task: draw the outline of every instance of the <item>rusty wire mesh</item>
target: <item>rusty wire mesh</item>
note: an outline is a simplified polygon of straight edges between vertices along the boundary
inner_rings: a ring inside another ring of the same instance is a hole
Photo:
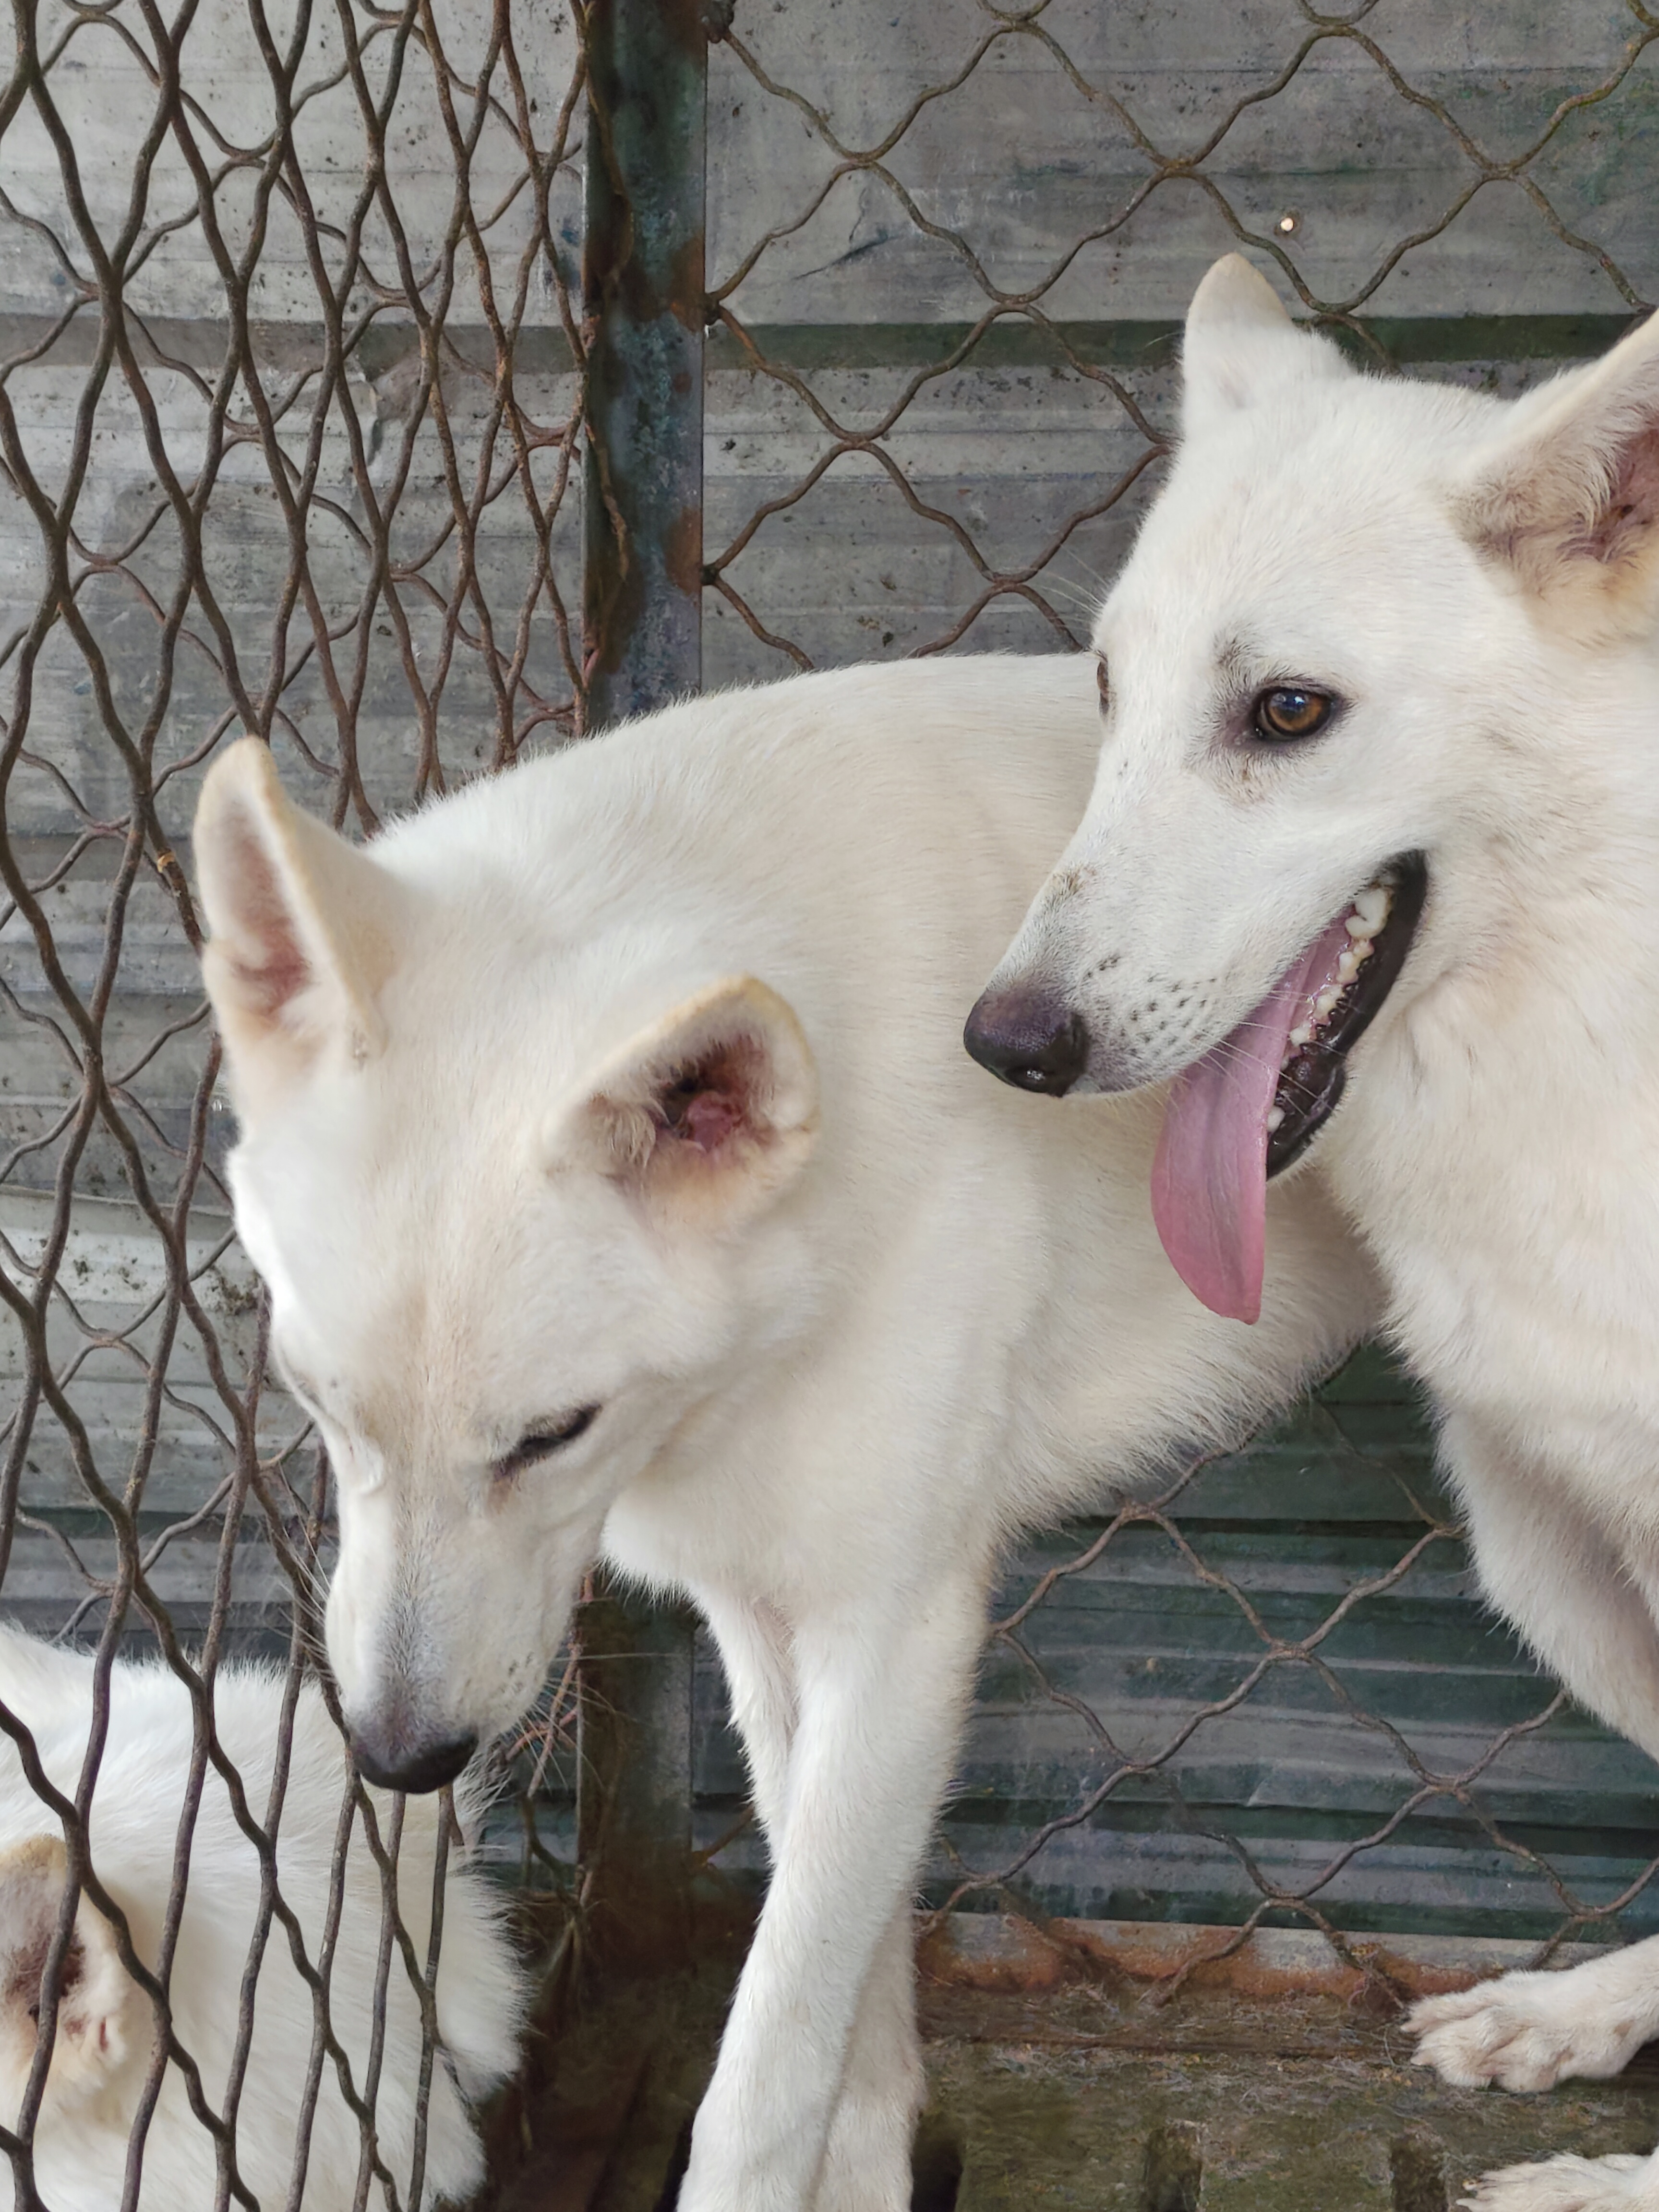
[[[710,296],[714,392],[706,552],[712,673],[775,672],[859,652],[1065,648],[1085,637],[1098,582],[1114,568],[1169,447],[1170,328],[1210,259],[1243,248],[1276,267],[1283,292],[1374,362],[1415,356],[1437,319],[1509,318],[1508,342],[1536,349],[1540,317],[1578,323],[1547,337],[1549,350],[1583,349],[1653,297],[1658,270],[1643,205],[1652,187],[1655,15],[1642,5],[1432,9],[1376,0],[1328,11],[1291,0],[1218,15],[1177,1],[1130,15],[1062,0],[1022,7],[957,0],[935,9],[836,9],[811,36],[777,9],[742,11],[711,61]],[[818,590],[796,582],[803,552],[822,566]],[[1514,364],[1490,349],[1479,371],[1492,379]],[[750,179],[767,179],[761,223]]]
[[[841,8],[810,38],[777,10],[742,10],[712,60],[705,674],[714,680],[868,655],[1075,646],[1159,478],[1174,426],[1176,319],[1213,257],[1243,249],[1361,362],[1513,392],[1608,343],[1659,291],[1650,208],[1659,158],[1659,18],[1644,6],[1267,5],[1231,11],[958,1],[927,13]],[[1425,1420],[1402,1382],[1370,1358],[1251,1452],[1030,1550],[1005,1585],[963,1765],[926,1887],[932,1905],[1111,1918],[1181,1918],[1255,1926],[1450,1932],[1559,1942],[1652,1927],[1651,1770],[1564,1704],[1480,1610],[1449,1503],[1435,1485]],[[712,1735],[704,1759],[709,1835],[736,1802],[732,1765]]]
[[[1025,1765],[1064,1772],[1067,1786],[1038,1785],[1038,1807],[997,1803],[991,1825],[968,1796],[951,1808],[933,1880],[942,1907],[1006,1903],[1023,1913],[1164,1917],[1161,1887],[1185,1898],[1188,1915],[1231,1927],[1204,1955],[1225,1957],[1263,1924],[1315,1929],[1352,1965],[1351,1931],[1535,1936],[1540,1961],[1563,1944],[1650,1926],[1655,1862],[1644,1833],[1652,1779],[1623,1747],[1613,1748],[1480,1617],[1449,1504],[1393,1454],[1367,1470],[1332,1454],[1311,1455],[1317,1480],[1398,1491],[1391,1519],[1332,1531],[1335,1514],[1264,1538],[1222,1494],[1235,1483],[1273,1485],[1270,1452],[1261,1448],[1206,1467],[1024,1564],[1012,1606],[995,1620],[973,1755],[991,1775],[1010,1723],[1026,1734]],[[1628,1829],[1620,1846],[1571,1831],[1590,1824],[1571,1799],[1609,1791],[1611,1749],[1621,1805],[1607,1825]],[[1085,1593],[1068,1620],[1050,1614],[1067,1583]],[[1103,1633],[1100,1607],[1118,1615]]]
[[[404,1815],[336,1775],[341,1805],[325,1905],[276,1863],[296,1705],[316,1648],[315,1589],[327,1547],[326,1474],[300,1414],[265,1371],[263,1303],[231,1235],[217,1061],[193,960],[198,933],[181,860],[202,764],[228,732],[264,734],[313,808],[358,829],[574,726],[580,678],[568,611],[581,343],[570,289],[580,234],[580,44],[567,11],[531,0],[501,9],[198,2],[168,15],[145,0],[19,2],[16,66],[0,102],[0,426],[7,532],[0,1078],[0,1272],[7,1379],[0,1553],[8,1620],[97,1650],[79,1775],[40,1767],[23,1702],[0,1719],[98,1904],[112,1902],[86,1856],[88,1805],[111,1705],[110,1670],[130,1645],[158,1647],[192,1698],[191,1753],[156,1802],[179,1825],[175,1905],[204,1805],[230,1808],[264,1884],[234,2049],[189,2051],[167,2024],[141,2098],[122,2201],[138,2202],[140,2148],[158,2098],[184,2088],[214,2150],[203,2202],[252,2203],[234,2131],[265,1948],[286,1948],[313,1999],[314,2027],[296,2080],[250,2093],[292,2109],[292,2203],[420,2203],[447,1821],[422,1820],[425,1862],[395,1876]],[[374,2125],[391,1976],[408,1978],[419,2010],[420,2108],[390,2170]],[[271,1745],[246,1790],[221,1740],[213,1693],[229,1656],[252,1648],[275,1661]],[[125,1960],[164,2021],[180,1919],[137,1899]],[[356,1990],[331,1985],[341,1914],[383,1913],[370,2033]],[[362,2124],[348,2172],[306,2171],[320,2085]],[[2,2137],[27,2205],[44,2069],[37,2065]],[[368,1838],[380,1904],[344,1877]],[[66,1929],[53,1948],[46,2008],[67,1988]],[[29,1825],[14,1802],[6,1846]]]
[[[308,0],[16,0],[17,64],[0,102],[0,405],[6,541],[0,936],[0,1273],[8,1397],[0,1506],[0,1604],[8,1620],[97,1649],[100,1687],[125,1645],[157,1644],[193,1698],[179,1877],[201,1793],[233,1786],[211,1714],[217,1670],[240,1647],[276,1657],[289,1713],[314,1651],[316,1574],[327,1563],[326,1482],[299,1414],[264,1374],[261,1300],[231,1235],[214,1048],[198,985],[184,838],[203,763],[228,734],[268,735],[298,796],[353,830],[584,726],[580,591],[581,15],[549,0],[311,6]],[[1276,0],[1237,10],[920,0],[794,9],[740,4],[710,58],[704,665],[708,681],[884,653],[1073,646],[1158,474],[1174,417],[1170,327],[1207,259],[1238,244],[1277,264],[1285,289],[1367,352],[1509,388],[1603,339],[1655,290],[1652,15],[1638,4],[1456,11],[1371,0],[1340,15]],[[1390,1606],[1432,1601],[1475,1638],[1455,1538],[1413,1443],[1340,1433],[1349,1395],[1310,1409],[1287,1437],[1018,1565],[929,1892],[934,1902],[1307,1922],[1328,1931],[1470,1902],[1446,1870],[1486,1853],[1482,1924],[1551,1935],[1640,1913],[1649,1874],[1620,1842],[1562,1841],[1572,1750],[1596,1741],[1509,1656],[1484,1667],[1503,1690],[1449,1742],[1387,1705],[1352,1645]],[[1276,1836],[1243,1817],[1266,1755],[1225,1732],[1271,1709],[1280,1741],[1310,1701],[1376,1751],[1365,1790],[1281,1845],[1297,1788],[1329,1766],[1329,1729],[1277,1762]],[[410,2201],[374,2148],[369,2103],[332,2027],[328,1948],[269,1881],[259,1937],[295,1945],[316,1984],[311,2083],[333,2067],[367,2146],[347,2201]],[[1328,1536],[1317,1510],[1257,1525],[1241,1496],[1312,1463],[1399,1494]],[[727,1831],[737,1783],[709,1706],[703,1764],[708,1835]],[[246,2202],[229,2122],[195,2087],[224,2203]],[[432,2065],[431,1962],[408,1940],[381,1944],[382,1972],[412,1976]],[[1508,1772],[1539,1743],[1563,1747],[1547,1818]],[[281,1787],[235,1813],[271,1875]],[[1440,1812],[1435,1850],[1394,1858],[1390,1893],[1353,1881]],[[81,1853],[95,1762],[50,1805]],[[26,2196],[37,2081],[3,2140]],[[379,1867],[396,1846],[362,1796],[344,1795]],[[556,1879],[563,1813],[522,1831]],[[1143,1850],[1161,1834],[1194,1843],[1196,1876]],[[150,2087],[194,2063],[174,2038],[159,2045]],[[524,1747],[541,1781],[558,1737],[551,1722]],[[165,1948],[137,1977],[164,2013]],[[1449,352],[1434,333],[1476,315],[1483,329]]]

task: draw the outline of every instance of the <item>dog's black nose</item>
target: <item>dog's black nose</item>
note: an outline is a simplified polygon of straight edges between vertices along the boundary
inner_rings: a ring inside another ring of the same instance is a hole
[[[353,1728],[350,1739],[352,1758],[364,1780],[385,1789],[412,1794],[428,1794],[455,1780],[478,1747],[476,1734],[459,1735],[440,1739],[415,1731],[395,1721],[385,1727]]]
[[[1047,991],[1017,986],[1014,989],[983,994],[969,1018],[963,1041],[969,1055],[1004,1081],[1024,1090],[1058,1096],[1066,1093],[1085,1070],[1089,1051],[1088,1032],[1081,1017]]]

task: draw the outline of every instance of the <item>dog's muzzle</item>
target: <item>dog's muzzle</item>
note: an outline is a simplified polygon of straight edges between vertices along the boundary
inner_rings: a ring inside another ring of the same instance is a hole
[[[1050,992],[1028,986],[1017,986],[1008,990],[986,992],[975,1006],[964,1029],[963,1040],[968,1054],[1000,1079],[1020,1090],[1054,1096],[1064,1095],[1086,1070],[1090,1041],[1083,1018]]]
[[[441,1736],[422,1731],[395,1714],[384,1722],[351,1727],[349,1752],[364,1780],[390,1790],[418,1795],[432,1793],[456,1779],[476,1752],[478,1740],[475,1734]]]

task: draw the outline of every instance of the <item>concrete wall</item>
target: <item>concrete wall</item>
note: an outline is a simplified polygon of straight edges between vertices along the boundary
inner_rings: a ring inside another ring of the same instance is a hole
[[[878,146],[927,89],[951,83],[981,47],[984,58],[959,87],[927,104],[878,173],[845,175],[802,227],[769,249],[733,299],[739,312],[757,321],[953,320],[980,313],[984,295],[954,240],[919,234],[895,186],[906,189],[926,219],[971,245],[988,277],[1006,292],[1037,286],[1080,239],[1097,232],[1043,298],[1057,319],[1177,316],[1207,261],[1235,242],[1234,223],[1266,237],[1287,212],[1300,218],[1289,250],[1311,294],[1334,303],[1359,297],[1402,239],[1438,228],[1473,185],[1475,195],[1434,240],[1412,251],[1370,296],[1375,313],[1399,315],[1535,314],[1617,307],[1619,286],[1592,255],[1561,241],[1528,185],[1544,194],[1564,225],[1611,257],[1650,295],[1659,264],[1650,198],[1656,58],[1641,52],[1604,100],[1577,109],[1537,160],[1514,179],[1486,182],[1486,167],[1513,162],[1539,139],[1559,104],[1617,79],[1642,27],[1614,0],[1384,1],[1371,9],[1305,10],[1289,0],[1160,0],[1131,8],[1058,0],[1023,32],[1003,33],[976,0],[876,8],[866,0],[829,0],[811,9],[738,5],[736,32],[774,80],[799,90],[850,152]],[[718,52],[710,89],[718,156],[711,208],[711,266],[719,284],[760,235],[799,221],[836,165],[836,150],[795,106],[767,94],[734,52]],[[1164,170],[1202,153],[1189,176]],[[1352,35],[1321,31],[1348,15]]]

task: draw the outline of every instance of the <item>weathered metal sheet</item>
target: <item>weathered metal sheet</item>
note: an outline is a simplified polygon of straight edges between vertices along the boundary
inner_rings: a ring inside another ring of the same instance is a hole
[[[656,0],[649,6],[599,0],[588,10],[588,121],[583,283],[587,376],[584,619],[588,726],[599,726],[699,689],[702,666],[704,260],[703,213],[708,0]]]
[[[956,645],[1044,650],[1079,634],[1152,489],[1176,412],[1174,323],[1205,260],[1239,241],[1333,305],[1362,301],[1383,344],[1428,373],[1510,391],[1607,342],[1654,278],[1655,46],[1613,0],[1445,9],[1409,0],[1322,28],[1294,8],[1162,0],[1136,13],[1065,0],[1018,24],[965,0],[744,9],[711,52],[690,2],[609,13],[586,170],[593,420],[626,468],[615,509],[565,496],[583,333],[561,310],[583,229],[572,21],[551,0],[489,12],[437,0],[395,69],[392,19],[362,20],[378,136],[341,69],[343,18],[315,15],[295,128],[329,282],[377,161],[386,166],[344,309],[358,335],[324,404],[329,326],[293,199],[276,193],[258,261],[230,303],[173,145],[162,149],[126,300],[137,375],[85,400],[98,325],[53,148],[27,111],[6,131],[7,190],[27,221],[0,226],[0,349],[19,442],[52,492],[84,445],[77,597],[120,714],[155,720],[156,811],[180,855],[202,756],[235,714],[228,667],[263,697],[286,773],[325,805],[346,744],[359,823],[572,729],[581,672],[564,616],[587,534],[592,722],[711,682]],[[1263,1647],[1233,1595],[1199,1580],[1154,1525],[1126,1529],[991,1656],[931,1893],[1027,1857],[1006,1878],[1034,1909],[1143,1918],[1315,1911],[1355,1927],[1553,1928],[1576,1903],[1600,1914],[1641,1871],[1653,1808],[1647,1765],[1570,1712],[1531,1729],[1548,1692],[1479,1609],[1449,1537],[1347,1610],[1313,1656],[1295,1650],[1365,1581],[1383,1582],[1438,1511],[1423,1425],[1397,1382],[1361,1369],[1305,1417],[1196,1481],[1176,1518],[1282,1650],[1231,1711]],[[100,1034],[137,1161],[171,1189],[204,1062],[194,963],[164,878],[118,882],[128,781],[89,660],[60,627],[33,660],[26,743],[7,791],[7,832],[77,992],[93,991],[118,906],[122,941]],[[105,1469],[118,1475],[147,1413],[155,1232],[120,1201],[132,1163],[101,1121],[79,1158],[65,1286],[82,1305],[52,1314],[50,1340]],[[21,1255],[84,1077],[52,1030],[30,932],[0,913],[0,1126]],[[133,192],[131,121],[156,95],[112,16],[42,0],[38,21],[94,222],[115,236]],[[227,144],[258,149],[274,130],[271,82],[239,0],[201,0],[182,62],[193,99]],[[33,1435],[9,1593],[42,1625],[80,1586],[61,1541],[84,1538],[65,1439],[44,1416]],[[192,1509],[226,1465],[204,1347],[180,1327],[143,1510],[156,1526]],[[232,429],[201,531],[215,622],[195,605],[176,654],[162,634],[183,552],[159,460],[194,485],[225,407]],[[15,653],[47,574],[26,503],[0,489],[0,639]],[[701,1667],[698,1837],[729,1826],[743,1783]],[[201,1618],[211,1551],[184,1534],[156,1559],[157,1587]],[[277,486],[310,473],[306,607],[284,598],[297,538]],[[247,246],[256,155],[227,172],[216,212],[234,251]],[[244,1289],[225,1276],[210,1320],[242,1360]],[[1008,1601],[1081,1543],[1068,1533],[1014,1565]],[[264,1621],[270,1558],[250,1560],[242,1628]],[[287,1409],[273,1393],[259,1405],[259,1449],[281,1450]],[[387,208],[398,211],[418,297],[404,294]],[[23,1381],[16,1332],[0,1346],[0,1389]],[[730,313],[703,353],[706,284]],[[460,174],[446,100],[475,131]],[[240,382],[221,382],[245,324]]]
[[[1432,1440],[1418,1395],[1378,1352],[1367,1350],[1288,1420],[1199,1474],[1159,1522],[1125,1526],[1091,1559],[1100,1523],[1034,1541],[1012,1560],[994,1609],[1006,1620],[1059,1569],[1041,1602],[988,1646],[960,1767],[927,1879],[930,1903],[1098,1920],[1225,1923],[1545,1938],[1583,1911],[1583,1932],[1601,1942],[1659,1929],[1659,1886],[1644,1879],[1659,1839],[1659,1774],[1645,1755],[1564,1702],[1482,1604],[1432,1463]],[[700,1676],[699,1835],[712,1843],[737,1816],[745,1786],[711,1660]],[[752,1833],[732,1844],[719,1863],[741,1882],[759,1873]]]

